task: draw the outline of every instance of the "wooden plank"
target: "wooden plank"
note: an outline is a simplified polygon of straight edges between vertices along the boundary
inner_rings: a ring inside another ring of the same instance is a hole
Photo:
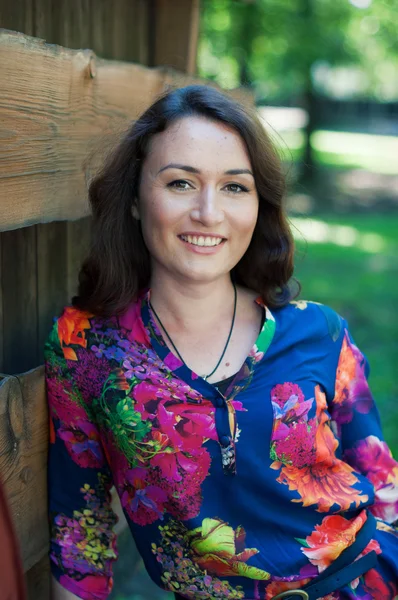
[[[43,350],[45,341],[48,336],[51,326],[53,317],[59,315],[62,308],[69,301],[67,271],[67,244],[68,240],[66,222],[55,222],[46,224],[37,225],[37,279],[38,343],[39,363],[43,363]]]
[[[148,30],[147,25],[150,0],[115,0],[111,2],[107,0],[91,0],[90,24],[91,32],[91,47],[101,58],[138,62],[144,65],[148,64]]]
[[[0,28],[5,28],[24,33],[28,35],[35,35],[34,24],[34,0],[18,0],[18,2],[11,2],[8,0],[0,0]]]
[[[15,231],[4,232],[1,237],[2,250],[1,255],[2,287],[4,323],[4,328],[2,333],[4,348],[3,370],[8,373],[20,372],[30,369],[38,364],[37,329],[37,285],[36,281],[37,271],[36,240],[36,228],[26,228]]]
[[[22,375],[6,377],[0,382],[0,473],[3,480],[20,546],[24,571],[28,570],[46,555],[48,546],[47,493],[47,468],[48,420],[44,380],[44,367],[40,367]]]
[[[199,0],[155,0],[153,15],[154,23],[149,23],[153,28],[153,44],[151,66],[158,66],[162,65],[174,68],[192,75],[196,72],[196,61],[199,26],[200,4]]]
[[[27,600],[50,600],[50,565],[48,557],[45,556],[27,572],[25,577],[27,590]]]
[[[149,65],[149,23],[150,25],[149,16],[150,12],[149,8],[149,4],[147,0],[135,0],[137,7],[137,30],[141,33],[138,37],[139,42],[138,47],[138,55],[136,60],[141,64],[145,65]]]
[[[74,51],[47,44],[40,40],[9,32],[1,32],[0,37],[0,80],[9,82],[0,91],[1,120],[0,124],[2,140],[0,151],[0,190],[1,206],[0,231],[40,222],[77,219],[89,213],[87,199],[87,181],[104,158],[97,148],[104,148],[142,112],[165,87],[166,74],[163,70],[150,69],[137,65],[97,59],[91,51]]]
[[[86,257],[90,248],[91,236],[91,218],[85,218],[67,224],[67,236],[68,241],[67,246],[67,294],[68,302],[70,302],[73,296],[77,293],[78,275],[83,261]]]

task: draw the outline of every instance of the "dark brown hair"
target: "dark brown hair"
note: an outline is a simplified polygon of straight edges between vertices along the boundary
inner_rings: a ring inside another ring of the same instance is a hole
[[[123,313],[140,291],[149,285],[151,271],[149,253],[144,242],[139,221],[133,218],[131,209],[138,192],[142,164],[146,157],[152,136],[165,130],[175,121],[185,117],[198,116],[227,125],[238,133],[246,144],[253,171],[259,202],[259,214],[251,242],[245,254],[233,270],[232,275],[237,283],[258,293],[269,307],[283,306],[294,297],[289,284],[293,271],[293,240],[283,207],[285,180],[279,158],[258,117],[226,95],[211,87],[195,85],[171,91],[156,101],[132,126],[108,160],[100,174],[92,182],[89,189],[89,198],[92,209],[94,224],[92,248],[80,271],[78,295],[72,299],[74,306],[101,316],[117,315]]]

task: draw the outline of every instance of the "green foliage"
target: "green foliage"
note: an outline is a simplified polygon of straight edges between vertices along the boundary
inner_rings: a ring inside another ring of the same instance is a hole
[[[358,77],[362,77],[362,93],[383,99],[398,98],[398,86],[392,82],[397,79],[398,61],[398,43],[394,25],[396,18],[396,0],[373,0],[367,9],[359,9],[347,0],[255,0],[251,2],[234,0],[203,0],[202,31],[199,49],[199,69],[202,76],[215,80],[223,87],[232,88],[243,84],[253,86],[260,101],[283,102],[296,99],[308,85],[308,79],[314,76],[314,69],[322,67],[328,72],[331,68],[356,67]]]

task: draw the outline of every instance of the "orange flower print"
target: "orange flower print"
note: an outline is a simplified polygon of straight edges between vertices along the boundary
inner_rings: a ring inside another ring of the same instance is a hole
[[[315,464],[309,467],[305,467],[301,469],[284,466],[277,480],[280,483],[288,485],[290,491],[297,491],[301,499],[293,499],[292,502],[302,502],[303,506],[318,505],[317,512],[328,512],[335,503],[340,506],[340,510],[348,510],[353,502],[356,507],[368,500],[368,496],[355,489],[353,485],[359,481],[353,474],[353,469],[348,465],[341,461],[336,461],[336,464],[332,466],[321,463]]]
[[[90,315],[72,307],[67,307],[57,322],[59,339],[65,359],[77,361],[77,356],[73,348],[67,347],[71,344],[76,344],[86,349],[87,342],[84,330],[90,328],[90,324],[89,319]]]
[[[355,378],[357,366],[357,360],[353,350],[352,344],[348,340],[347,334],[344,338],[341,350],[337,371],[334,403],[339,404],[343,403],[349,393],[350,385]]]
[[[335,396],[333,400],[333,418],[339,428],[343,424],[351,422],[354,410],[363,414],[367,414],[371,409],[373,405],[373,399],[367,381],[365,370],[365,359],[358,348],[351,341],[346,330],[341,350],[336,375]]]
[[[348,510],[354,502],[356,508],[369,497],[353,487],[358,481],[351,466],[335,457],[335,451],[338,446],[338,442],[329,426],[329,418],[326,412],[327,405],[325,395],[317,385],[315,391],[316,407],[315,460],[313,464],[300,468],[287,465],[283,466],[277,482],[288,485],[290,491],[297,491],[301,499],[293,499],[292,502],[302,502],[303,506],[318,505],[317,512],[328,512],[334,504],[338,504],[341,510]],[[276,461],[270,467],[276,469],[280,469],[281,463]]]
[[[319,572],[323,571],[339,557],[341,553],[355,541],[356,534],[361,529],[367,518],[366,512],[364,509],[358,516],[352,519],[346,519],[339,515],[328,516],[323,519],[320,525],[315,525],[315,530],[305,540],[305,547],[300,548],[313,565],[317,567]],[[374,549],[377,553],[381,552],[378,542],[371,540],[364,552],[365,554]]]
[[[318,424],[315,437],[315,447],[316,463],[332,464],[336,461],[335,452],[338,446],[338,442],[333,433],[329,425],[329,418],[326,412],[327,406],[326,398],[325,394],[321,391],[319,386],[316,386],[315,390],[316,408],[316,416]]]

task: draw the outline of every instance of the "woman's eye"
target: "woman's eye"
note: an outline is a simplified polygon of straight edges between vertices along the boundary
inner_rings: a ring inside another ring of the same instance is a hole
[[[192,187],[190,183],[184,180],[176,180],[171,182],[166,186],[169,187],[174,188],[180,190],[186,190]]]
[[[248,192],[248,189],[244,186],[239,184],[233,183],[229,184],[228,183],[225,187],[229,192],[236,193]]]

